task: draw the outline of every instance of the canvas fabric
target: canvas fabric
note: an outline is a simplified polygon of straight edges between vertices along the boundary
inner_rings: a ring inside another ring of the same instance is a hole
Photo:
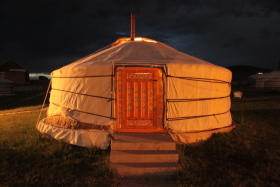
[[[197,58],[178,51],[176,49],[160,43],[146,42],[142,41],[138,42],[127,41],[118,45],[114,46],[95,54],[90,55],[75,62],[52,72],[52,87],[48,112],[48,116],[55,115],[64,115],[81,122],[90,123],[97,125],[110,125],[114,132],[115,104],[115,81],[114,72],[116,67],[133,66],[161,67],[164,71],[164,84],[166,105],[165,108],[165,128],[179,133],[197,131],[202,131],[225,127],[229,126],[232,122],[230,111],[231,73],[228,69],[215,65]]]
[[[37,129],[41,132],[49,135],[58,140],[63,140],[68,143],[84,147],[97,147],[101,149],[105,149],[109,146],[110,140],[109,135],[108,137],[108,132],[104,131],[90,130],[77,130],[55,127],[51,125],[44,123],[44,121],[40,121],[38,125],[37,124]]]

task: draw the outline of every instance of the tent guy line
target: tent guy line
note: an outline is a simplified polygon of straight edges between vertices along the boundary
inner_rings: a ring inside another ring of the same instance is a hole
[[[97,114],[83,111],[75,109],[72,109],[68,107],[67,110],[72,111],[80,112],[83,113],[92,115],[101,117],[105,118],[114,119],[114,118],[107,116]],[[66,108],[55,103],[51,102],[50,104],[51,104],[61,107],[62,108]],[[54,115],[56,115],[55,113]]]
[[[214,116],[224,114],[230,111],[229,109],[228,111],[227,111],[220,113],[206,115],[194,116],[179,117],[177,118],[166,118],[166,121],[173,121],[182,120],[189,119],[200,118],[205,117],[212,116],[216,117]]]
[[[86,94],[75,92],[64,90],[53,88],[53,90],[54,90],[70,93],[77,94],[86,96],[100,98],[110,100],[115,100],[112,98],[99,96]]]
[[[52,78],[86,78],[99,77],[111,77],[114,75],[99,75],[95,76],[83,76],[69,77],[58,77],[52,76]]]
[[[187,77],[180,77],[169,75],[165,75],[168,77],[183,79],[185,79],[195,81],[209,82],[212,83],[225,83],[230,85],[230,82],[220,80],[216,79],[209,79],[203,78]]]
[[[222,97],[208,98],[204,98],[190,99],[166,99],[167,102],[187,102],[196,101],[211,100],[218,99],[227,98],[231,96],[229,95],[227,96]]]

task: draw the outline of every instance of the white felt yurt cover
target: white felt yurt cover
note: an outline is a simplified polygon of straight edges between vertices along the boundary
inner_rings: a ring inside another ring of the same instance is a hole
[[[144,66],[151,67],[160,66],[165,68],[165,113],[164,126],[172,135],[175,140],[183,142],[188,142],[187,134],[203,131],[215,130],[228,127],[232,124],[232,120],[230,112],[230,96],[231,88],[230,84],[232,76],[231,71],[225,68],[210,63],[178,51],[176,49],[155,41],[143,38],[136,38],[134,42],[127,39],[121,39],[117,41],[110,47],[104,50],[81,59],[52,72],[52,85],[49,108],[47,114],[48,118],[54,117],[50,120],[44,119],[36,126],[40,131],[49,134],[58,139],[62,139],[70,143],[82,146],[88,146],[92,145],[105,149],[109,144],[110,139],[109,134],[114,132],[115,112],[114,108],[115,104],[115,83],[114,70],[118,65],[127,66]],[[66,119],[75,125],[58,126],[51,123],[53,120],[55,124],[62,122],[60,121]],[[55,120],[55,116],[59,116]]]

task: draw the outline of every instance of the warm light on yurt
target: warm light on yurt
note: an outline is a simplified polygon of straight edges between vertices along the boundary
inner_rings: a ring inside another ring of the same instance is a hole
[[[230,109],[231,78],[232,74],[228,69],[218,66],[181,52],[155,40],[133,36],[132,38],[120,38],[105,49],[87,56],[52,72],[50,102],[47,117],[37,124],[37,128],[40,132],[48,134],[57,139],[81,146],[95,146],[103,149],[107,148],[113,135],[121,132],[130,133],[169,133],[176,142],[191,143],[207,139],[213,133],[230,131],[233,127]]]

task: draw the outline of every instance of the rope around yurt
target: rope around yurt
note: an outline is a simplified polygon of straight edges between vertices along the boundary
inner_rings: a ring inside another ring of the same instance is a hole
[[[52,78],[49,83],[47,91],[42,105],[38,119],[36,125],[37,126],[40,120],[40,119],[42,112],[43,107],[44,108],[48,93],[49,93],[50,88],[52,80]]]

